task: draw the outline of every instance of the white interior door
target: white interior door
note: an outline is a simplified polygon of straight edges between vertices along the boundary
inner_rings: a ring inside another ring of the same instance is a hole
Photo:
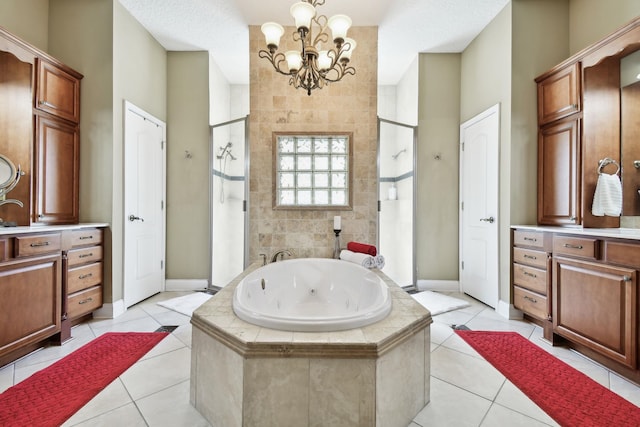
[[[124,294],[125,306],[128,307],[159,292],[164,289],[165,227],[165,212],[164,208],[165,190],[165,170],[166,160],[164,146],[166,127],[163,122],[127,102],[125,106],[124,177]]]
[[[460,280],[462,291],[492,307],[497,307],[499,286],[498,277],[498,233],[499,149],[499,105],[496,105],[461,125],[460,180]]]

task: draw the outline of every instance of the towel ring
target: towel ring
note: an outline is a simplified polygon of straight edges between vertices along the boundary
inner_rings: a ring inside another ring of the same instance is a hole
[[[612,164],[616,165],[617,169],[618,170],[614,173],[617,175],[620,171],[620,165],[613,159],[607,157],[599,161],[599,165],[597,170],[598,174],[602,174],[602,168],[610,164]]]

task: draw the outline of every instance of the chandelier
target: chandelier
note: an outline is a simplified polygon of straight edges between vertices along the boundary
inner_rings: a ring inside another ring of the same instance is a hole
[[[283,26],[274,22],[268,22],[262,25],[261,29],[265,37],[268,50],[259,50],[259,57],[268,59],[277,72],[291,77],[289,83],[297,89],[302,87],[310,96],[312,90],[321,88],[330,83],[340,81],[346,74],[355,75],[355,68],[348,65],[356,45],[355,40],[345,37],[352,23],[351,19],[345,15],[335,15],[328,19],[325,15],[317,15],[316,7],[324,4],[326,0],[304,0],[291,5],[290,12],[295,21],[296,30],[292,34],[294,42],[300,42],[300,50],[292,50],[284,52],[277,52],[280,40],[284,32]],[[330,44],[328,30],[331,30],[333,46]],[[323,49],[323,45],[330,46]]]

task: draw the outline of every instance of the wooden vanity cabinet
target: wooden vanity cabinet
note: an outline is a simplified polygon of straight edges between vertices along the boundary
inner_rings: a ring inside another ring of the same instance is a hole
[[[36,349],[38,343],[59,332],[61,327],[62,294],[61,290],[62,268],[59,232],[34,236],[21,236],[1,237],[4,258],[0,263],[0,366]]]
[[[543,327],[545,338],[551,340],[552,336],[551,313],[551,235],[542,231],[520,230],[512,230],[512,265],[513,305],[527,315],[528,319]]]

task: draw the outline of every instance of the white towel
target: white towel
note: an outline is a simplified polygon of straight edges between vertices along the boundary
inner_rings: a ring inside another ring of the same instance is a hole
[[[600,173],[597,182],[592,207],[592,214],[595,216],[620,216],[622,208],[622,191],[620,179],[617,174],[611,174]]]
[[[368,268],[376,268],[376,262],[373,256],[366,254],[362,253],[358,253],[347,250],[342,250],[340,253],[340,259],[362,265],[363,267]]]
[[[385,266],[385,257],[379,254],[374,257],[374,259],[376,264],[376,268],[381,269]]]

